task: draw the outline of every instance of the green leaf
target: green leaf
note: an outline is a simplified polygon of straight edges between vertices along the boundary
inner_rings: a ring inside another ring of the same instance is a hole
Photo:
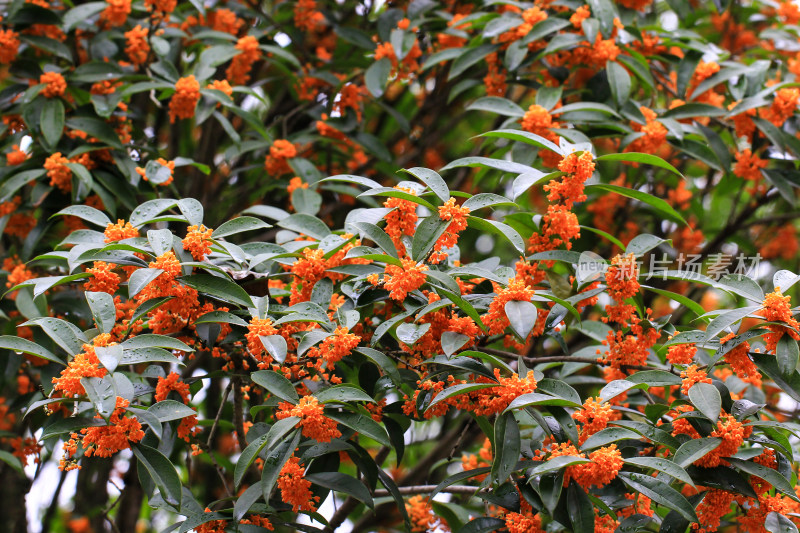
[[[597,157],[596,160],[601,161],[622,161],[640,163],[656,166],[670,171],[682,178],[684,177],[676,168],[666,161],[659,157],[651,154],[632,152],[625,153],[605,154]]]
[[[526,111],[514,102],[505,98],[492,96],[480,98],[467,106],[466,110],[480,110],[492,112],[500,115],[512,117],[523,117]]]
[[[212,237],[216,239],[248,231],[271,228],[272,226],[255,217],[245,216],[240,216],[225,222],[215,229],[212,234]]]
[[[792,486],[788,480],[776,470],[754,462],[732,457],[725,459],[734,467],[748,474],[759,477],[771,484],[774,488],[795,501],[800,502],[800,498],[796,495]]]
[[[241,287],[226,277],[221,277],[213,276],[209,274],[202,273],[178,278],[183,284],[204,293],[224,301],[236,304],[245,307],[254,307],[253,303],[246,291]]]
[[[537,405],[547,405],[573,407],[579,408],[583,405],[564,398],[534,392],[532,393],[527,393],[516,397],[509,405],[506,410],[507,411]]]
[[[443,351],[446,355],[451,356],[456,352],[467,344],[471,339],[471,338],[463,334],[451,331],[446,331],[441,334],[440,342]]]
[[[678,386],[682,384],[682,381],[680,377],[667,371],[655,370],[645,370],[643,371],[639,371],[628,377],[624,380],[637,384],[645,384],[651,387]]]
[[[84,205],[71,205],[54,214],[53,216],[60,215],[68,215],[77,217],[89,222],[95,224],[104,228],[111,223],[110,219],[102,212],[92,207]]]
[[[195,352],[192,348],[182,341],[177,338],[164,335],[152,334],[139,334],[124,341],[122,345],[126,350],[144,348],[165,348],[171,350],[176,350],[186,352]]]
[[[503,237],[509,241],[520,254],[524,254],[526,250],[525,241],[517,231],[510,226],[500,222],[469,215],[467,218],[468,225],[482,231],[496,234]]]
[[[798,529],[790,519],[774,511],[768,513],[764,525],[765,529],[771,533],[798,533]]]
[[[668,240],[649,234],[639,234],[630,241],[626,247],[625,253],[628,254],[632,253],[636,256],[641,256],[660,245],[669,241]]]
[[[683,225],[687,225],[687,223],[680,214],[671,207],[666,201],[662,199],[641,191],[610,184],[593,184],[586,187],[587,192],[598,191],[596,190],[615,193],[638,200],[651,206],[660,214],[668,219]],[[646,154],[632,154],[608,154],[611,155],[648,155]],[[603,158],[607,156],[600,156],[598,160]]]
[[[139,461],[146,469],[156,486],[159,490],[164,501],[179,511],[182,495],[181,482],[174,465],[158,450],[142,444],[141,443],[131,444],[133,452]]]
[[[450,191],[442,177],[436,172],[430,169],[422,167],[414,167],[409,169],[404,169],[404,171],[414,176],[424,183],[442,202],[447,202],[450,198]]]
[[[96,14],[102,11],[106,8],[107,4],[106,2],[99,1],[95,2],[91,2],[73,7],[63,15],[63,31],[68,32],[76,25],[82,21],[86,21]]]
[[[536,307],[533,303],[526,301],[512,300],[505,303],[504,310],[512,328],[519,338],[523,340],[527,339],[528,335],[534,327],[538,319],[538,311]]]
[[[631,89],[631,80],[627,70],[618,63],[613,61],[608,61],[606,65],[606,70],[608,82],[611,90],[612,95],[618,107],[622,108],[629,98]]]
[[[783,335],[778,342],[776,348],[776,359],[779,371],[785,376],[790,376],[796,370],[800,356],[800,349],[797,342],[789,335]]]
[[[438,239],[444,234],[450,222],[442,220],[439,216],[429,216],[422,220],[415,232],[412,242],[412,258],[416,261],[421,261],[426,258]]]
[[[122,345],[118,344],[114,344],[106,347],[97,346],[95,349],[96,354],[101,364],[110,372],[112,372],[116,369],[123,357],[124,350]]]
[[[292,416],[275,422],[266,434],[262,435],[250,443],[242,452],[236,464],[234,471],[234,486],[238,487],[250,466],[266,446],[269,451],[278,443],[284,440],[287,434],[294,429],[295,425],[300,421],[299,417]]]
[[[148,412],[153,415],[161,422],[165,422],[184,419],[183,418],[196,415],[197,413],[194,409],[180,402],[173,400],[164,400],[154,404],[148,408]]]
[[[459,384],[447,387],[436,395],[436,396],[427,407],[426,411],[433,407],[435,405],[452,397],[487,388],[496,386],[496,384],[488,383],[469,383],[465,384]]]
[[[291,439],[285,439],[277,444],[267,455],[264,461],[260,486],[260,489],[265,501],[269,502],[269,497],[278,478],[281,470],[286,463],[293,454],[301,438],[301,431],[295,430],[291,435]]]
[[[297,404],[300,399],[295,388],[289,380],[281,374],[270,370],[260,370],[251,374],[251,378],[253,382],[262,387],[269,393],[293,404]]]
[[[633,457],[624,460],[626,464],[630,464],[647,469],[651,469],[666,473],[666,474],[691,486],[694,487],[694,483],[688,473],[680,466],[668,459],[664,459],[657,457]]]
[[[519,207],[516,204],[506,197],[495,194],[489,193],[479,193],[467,199],[462,206],[472,211],[491,206]]]
[[[110,333],[116,322],[116,309],[113,296],[104,292],[86,292],[85,296],[91,310],[93,318],[99,329],[102,333]]]
[[[354,402],[366,402],[375,403],[374,399],[364,391],[354,386],[345,384],[329,387],[314,394],[320,403],[337,402],[341,403]]]
[[[115,408],[117,394],[111,376],[107,375],[103,378],[93,377],[85,377],[79,380],[96,411],[105,417],[109,416]]]
[[[584,533],[594,533],[595,529],[595,519],[594,506],[584,490],[577,482],[573,480],[567,490],[567,510],[573,527],[573,531]]]
[[[56,147],[63,133],[65,122],[65,113],[64,106],[61,100],[57,98],[51,98],[46,100],[41,110],[40,121],[40,126],[45,142],[53,149]]]
[[[359,230],[362,240],[366,238],[372,241],[387,254],[398,259],[398,252],[392,240],[386,232],[376,225],[368,222],[357,222],[353,225]]]
[[[387,447],[393,447],[385,428],[377,423],[371,418],[358,413],[344,412],[334,413],[326,415],[330,418],[348,427],[364,436],[368,437]]]
[[[738,322],[747,316],[757,311],[761,306],[749,306],[725,312],[721,314],[710,322],[706,329],[706,334],[705,343],[715,338],[720,333],[733,324]]]
[[[470,67],[481,60],[489,54],[497,50],[500,45],[488,44],[484,44],[476,47],[468,48],[462,48],[462,53],[455,60],[451,66],[448,77],[448,81],[453,79],[465,71]]]
[[[559,471],[564,468],[571,465],[588,463],[592,461],[586,458],[575,456],[560,456],[548,460],[537,466],[529,470],[528,474],[530,478],[544,475]]]
[[[706,455],[718,447],[723,442],[721,438],[714,437],[712,438],[705,438],[689,440],[681,445],[672,457],[672,461],[680,467],[685,468]]]
[[[506,523],[505,521],[497,518],[489,517],[481,517],[470,520],[464,527],[460,529],[458,533],[488,533],[500,530],[501,528],[505,527]]]
[[[523,174],[535,170],[531,167],[510,161],[485,157],[475,156],[470,156],[457,159],[449,163],[440,169],[441,171],[448,170],[455,168],[470,167],[481,167],[495,169],[504,172],[516,174]]]
[[[581,447],[582,450],[587,450],[604,446],[620,440],[629,439],[633,439],[640,440],[640,435],[634,431],[621,427],[609,427],[590,436]]]
[[[374,503],[368,489],[358,480],[348,475],[338,472],[318,472],[320,473],[307,474],[304,478],[315,484],[334,491],[347,494],[362,502],[370,508],[374,508]]]
[[[380,98],[383,94],[387,81],[391,71],[391,62],[389,58],[385,57],[371,64],[364,76],[366,87],[375,98]]]
[[[514,470],[519,459],[521,444],[519,427],[515,418],[513,412],[507,412],[497,417],[494,428],[494,443],[491,476],[493,482],[500,484],[504,483]]]
[[[689,521],[694,522],[698,520],[697,516],[693,507],[685,497],[666,483],[648,475],[625,472],[618,474],[619,479],[633,490],[646,496],[656,503],[676,511]]]
[[[154,280],[164,272],[164,270],[155,268],[139,268],[131,274],[128,280],[128,297],[132,298],[141,292],[148,284]]]
[[[66,363],[57,357],[48,350],[41,346],[29,340],[14,336],[5,336],[0,336],[0,349],[5,349],[32,355],[58,364],[66,367]]]
[[[64,320],[50,317],[40,317],[28,321],[20,325],[25,326],[35,325],[38,326],[65,351],[71,355],[75,355],[81,352],[83,344],[88,343],[88,340],[81,330],[71,323]]]
[[[525,143],[539,148],[551,150],[560,155],[564,155],[563,150],[556,144],[551,141],[540,136],[526,131],[509,129],[491,131],[480,135],[479,137],[502,138]]]
[[[270,335],[266,336],[258,336],[263,346],[274,360],[280,364],[284,362],[288,353],[288,346],[285,339],[280,335]]]
[[[308,214],[298,213],[278,221],[277,225],[283,228],[310,236],[316,239],[322,239],[331,233],[330,229],[323,221],[316,217]]]
[[[713,384],[701,382],[693,385],[689,390],[689,398],[692,403],[702,414],[708,418],[715,424],[719,417],[722,406],[722,400],[718,389]]]

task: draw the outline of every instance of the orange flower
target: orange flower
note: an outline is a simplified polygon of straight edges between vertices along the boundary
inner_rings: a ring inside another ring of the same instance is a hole
[[[778,7],[778,15],[784,24],[795,25],[800,21],[800,8],[795,4],[793,0],[783,0]]]
[[[270,147],[270,151],[265,160],[265,170],[270,174],[276,176],[291,172],[291,168],[287,160],[297,156],[297,147],[289,141],[284,139],[276,139]]]
[[[261,336],[278,335],[278,330],[272,326],[272,321],[268,318],[264,319],[252,318],[248,326],[248,331],[245,335],[247,342],[247,349],[249,353],[259,360],[268,363],[272,363],[272,358],[265,350],[259,338]]]
[[[188,250],[196,261],[203,261],[207,255],[211,252],[211,238],[213,230],[205,227],[204,225],[192,225],[187,228],[187,236],[182,240],[183,250]]]
[[[644,126],[637,123],[630,124],[635,131],[640,132],[644,135],[636,139],[626,147],[625,152],[638,152],[654,154],[666,143],[666,139],[668,132],[667,128],[660,122],[656,120],[657,114],[652,110],[644,106],[640,106],[640,110],[644,116],[646,122]]]
[[[218,90],[224,93],[229,97],[232,97],[233,89],[227,80],[215,80],[206,86],[207,90],[208,89]]]
[[[343,358],[351,354],[353,349],[360,343],[362,337],[348,332],[347,328],[341,327],[337,327],[332,335],[326,338],[318,348],[312,348],[309,352],[309,357],[322,357],[330,366]]]
[[[638,279],[639,269],[633,254],[624,255],[620,254],[612,258],[612,264],[608,269],[605,276],[609,296],[617,302],[622,302],[638,293],[640,286]]]
[[[347,109],[351,109],[355,112],[358,121],[362,120],[361,104],[363,97],[367,92],[366,87],[357,85],[353,83],[348,83],[341,88],[334,103],[333,108],[334,112],[344,115]]]
[[[615,443],[599,449],[589,455],[590,463],[586,463],[568,466],[566,470],[564,481],[565,486],[567,486],[570,478],[575,479],[583,488],[587,490],[592,486],[603,487],[615,479],[624,464],[620,451],[617,448]]]
[[[341,436],[341,432],[337,428],[337,422],[324,416],[323,411],[323,406],[319,404],[316,397],[310,395],[302,398],[297,405],[293,405],[287,402],[280,402],[278,406],[280,410],[275,415],[278,420],[282,420],[291,416],[295,416],[301,419],[295,427],[302,428],[302,435],[322,443],[326,443]]]
[[[795,330],[800,329],[800,324],[793,316],[790,304],[790,296],[783,296],[780,287],[776,287],[775,291],[766,295],[761,313],[766,321],[771,322],[784,322],[789,327],[778,325],[769,325],[765,326],[772,332],[764,336],[767,351],[774,353],[778,342],[784,333],[788,333],[794,340],[800,340],[800,335]]]
[[[457,244],[458,238],[458,234],[467,227],[467,221],[466,217],[469,213],[470,209],[455,204],[456,199],[451,197],[446,203],[438,208],[439,216],[441,220],[450,222],[445,231],[437,240],[433,247],[434,253],[431,253],[430,262],[435,264],[446,258],[447,254],[441,251],[444,248],[452,248]]]
[[[229,9],[224,8],[220,9],[207,11],[208,17],[208,23],[212,30],[229,33],[233,35],[237,35],[240,29],[245,23],[244,21],[238,18],[234,12]]]
[[[294,8],[294,22],[296,27],[304,31],[314,31],[320,28],[325,23],[325,17],[317,8],[315,0],[298,0]]]
[[[401,237],[404,235],[409,236],[413,236],[416,228],[416,223],[418,219],[416,212],[417,204],[411,201],[400,198],[391,197],[383,203],[385,207],[393,210],[384,216],[386,221],[385,231],[391,238],[397,250],[400,255],[405,255],[405,247],[402,242]],[[406,193],[416,196],[416,192],[412,189],[396,186],[395,188]]]
[[[583,21],[591,17],[591,13],[590,9],[588,5],[584,5],[575,10],[577,11],[568,19],[575,29],[581,29]]]
[[[124,25],[128,16],[131,12],[131,0],[106,0],[107,6],[100,16],[100,20],[106,22],[113,27]]]
[[[494,374],[498,382],[497,386],[481,389],[469,395],[474,404],[468,407],[478,416],[487,416],[503,412],[516,397],[536,391],[537,383],[533,371],[528,371],[527,375],[523,378],[514,372],[510,377],[501,377],[499,369],[495,369]]]
[[[427,499],[421,495],[417,495],[412,497],[406,502],[405,507],[410,519],[412,532],[426,532],[439,529],[448,530],[441,522],[440,518],[434,513],[433,509]]]
[[[147,38],[149,30],[138,25],[124,33],[126,40],[125,52],[129,59],[134,65],[139,66],[145,63],[150,53],[150,46]]]
[[[300,189],[309,189],[309,184],[303,182],[302,178],[296,176],[291,178],[287,191],[290,196],[295,190]]]
[[[127,222],[119,218],[117,224],[109,223],[104,232],[105,237],[104,242],[109,243],[140,236],[138,230],[128,222]]]
[[[64,78],[60,73],[54,72],[45,72],[40,76],[39,81],[40,84],[46,84],[46,86],[42,89],[41,94],[47,98],[59,97],[63,95],[67,88],[67,84]]]
[[[488,309],[487,314],[482,317],[482,320],[489,329],[489,333],[493,335],[502,333],[510,324],[505,312],[505,305],[510,301],[531,301],[535,293],[534,289],[526,285],[523,279],[515,278],[509,280],[508,288],[496,290],[496,295],[492,301]]]
[[[696,507],[696,511],[698,518],[698,523],[692,524],[692,529],[698,533],[711,533],[717,531],[721,523],[721,519],[730,512],[730,507],[734,500],[734,494],[723,490],[715,489],[709,489],[706,493],[701,503]]]
[[[3,30],[0,30],[0,64],[9,64],[14,61],[17,55],[20,44],[18,37],[18,33],[10,29]]]
[[[565,156],[557,166],[560,171],[568,174],[559,181],[552,181],[543,187],[548,193],[547,199],[551,202],[557,202],[562,201],[568,209],[572,208],[574,202],[581,202],[587,200],[584,191],[584,182],[592,176],[595,168],[595,164],[591,152],[583,151],[579,157],[574,153]]]
[[[112,295],[118,290],[121,279],[119,275],[113,272],[116,265],[100,261],[95,261],[92,268],[85,271],[93,276],[84,284],[84,290],[92,292],[104,292]]]
[[[506,79],[507,77],[507,71],[501,67],[501,62],[497,52],[489,54],[486,58],[488,72],[483,80],[486,87],[486,92],[488,96],[495,96],[502,97],[506,93],[507,87]]]
[[[579,436],[579,444],[583,444],[588,437],[606,428],[609,421],[621,419],[621,414],[613,409],[607,402],[602,401],[599,397],[595,399],[590,397],[585,401],[581,410],[576,410],[571,417],[582,424]]]
[[[680,376],[682,379],[681,393],[687,396],[692,386],[697,383],[706,383],[711,384],[712,380],[707,377],[707,373],[703,370],[699,370],[697,365],[693,364],[685,370],[681,372]]]
[[[12,150],[6,154],[7,165],[11,166],[15,166],[20,164],[27,160],[27,155],[25,151],[20,150],[19,145],[12,145]]]
[[[784,88],[776,91],[772,105],[767,109],[763,111],[763,116],[777,127],[782,127],[786,120],[793,115],[800,100],[800,89],[794,88]]]
[[[304,469],[299,464],[299,458],[292,456],[282,468],[277,481],[277,485],[281,492],[281,499],[292,506],[293,512],[304,511],[317,511],[316,504],[319,500],[319,496],[313,496],[310,489],[312,483],[304,478]]]
[[[758,155],[753,154],[749,148],[740,152],[736,151],[736,163],[733,170],[734,175],[747,180],[755,182],[759,182],[762,178],[761,169],[767,167],[767,161],[760,158]]]
[[[154,10],[159,11],[166,14],[171,13],[174,11],[177,5],[177,0],[145,0],[145,7],[149,10]]]
[[[157,161],[159,163],[164,167],[168,168],[170,172],[169,177],[165,180],[161,182],[156,184],[160,186],[167,186],[172,183],[174,177],[173,174],[175,166],[175,161],[168,161],[162,158],[158,158]],[[137,167],[136,171],[145,181],[149,181],[147,177],[145,167]]]
[[[172,97],[169,106],[169,112],[170,122],[174,123],[176,118],[187,119],[193,117],[195,112],[195,108],[200,97],[199,89],[200,89],[199,83],[195,78],[193,74],[188,76],[180,78],[175,85],[175,92]]]
[[[619,0],[620,4],[630,9],[638,11],[642,11],[651,4],[653,0]]]
[[[56,187],[63,192],[67,193],[72,190],[72,183],[71,181],[72,173],[71,169],[66,165],[71,161],[65,157],[62,156],[61,152],[56,152],[47,158],[43,166],[47,171],[47,176],[50,177],[50,185]]]
[[[91,377],[97,377],[101,378],[107,374],[107,370],[100,366],[100,362],[96,355],[94,347],[107,345],[104,343],[98,343],[98,339],[96,338],[92,341],[94,345],[86,344],[83,345],[83,351],[75,356],[61,373],[59,377],[52,377],[53,389],[56,391],[60,391],[67,397],[79,396],[85,394],[85,390],[83,386],[80,382],[80,378]]]
[[[130,448],[130,442],[140,442],[144,436],[141,425],[135,416],[125,417],[125,408],[129,406],[129,401],[117,396],[116,407],[109,419],[109,425],[105,426],[85,428],[81,430],[83,438],[84,455],[88,457],[94,455],[100,457],[110,457],[118,451]]]
[[[687,365],[691,364],[697,351],[695,344],[688,343],[686,344],[677,344],[669,346],[666,357],[670,364],[675,365]]]
[[[240,53],[233,57],[232,61],[226,72],[226,78],[235,85],[245,85],[250,78],[249,73],[254,63],[259,60],[262,54],[260,49],[258,40],[253,36],[247,35],[239,39],[235,47]]]
[[[188,384],[181,381],[179,373],[172,372],[165,378],[159,376],[154,397],[155,401],[158,402],[164,401],[167,397],[170,391],[174,391],[178,393],[184,403],[188,403],[190,391]]]
[[[407,293],[416,290],[425,283],[427,277],[425,273],[428,269],[427,265],[419,264],[412,259],[402,258],[402,267],[391,264],[387,264],[385,268],[384,283],[384,287],[391,292],[389,297],[397,301],[402,301],[407,297]]]

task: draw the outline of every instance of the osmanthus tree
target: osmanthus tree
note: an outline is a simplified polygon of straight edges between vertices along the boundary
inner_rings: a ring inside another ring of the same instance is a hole
[[[293,531],[715,531],[734,523],[745,531],[796,532],[800,509],[796,470],[799,334],[791,299],[797,285],[796,203],[800,56],[797,51],[800,10],[793,2],[695,3],[678,0],[440,2],[417,0],[408,3],[116,0],[85,2],[14,1],[3,5],[0,34],[1,206],[6,294],[3,300],[0,495],[8,531]],[[28,525],[25,499],[57,465],[61,471],[50,506]],[[72,511],[59,508],[59,496],[73,493]]]

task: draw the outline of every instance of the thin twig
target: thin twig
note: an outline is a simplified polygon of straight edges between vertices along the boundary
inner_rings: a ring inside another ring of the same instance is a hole
[[[474,486],[460,485],[450,485],[452,486],[442,488],[438,492],[444,493],[461,494],[475,494],[479,492],[488,490],[488,488],[482,488]],[[399,493],[404,495],[421,494],[431,493],[436,489],[438,485],[419,485],[415,486],[398,487]],[[392,495],[387,489],[376,489],[373,493],[373,497],[383,497]]]
[[[231,381],[224,392],[219,408],[214,421],[210,430],[206,445],[207,448],[210,448],[223,412],[228,396],[232,389],[233,382]]]

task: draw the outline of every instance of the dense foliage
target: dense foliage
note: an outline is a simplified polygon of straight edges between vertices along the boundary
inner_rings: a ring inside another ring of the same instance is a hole
[[[743,532],[796,532],[800,519],[797,478],[800,330],[791,301],[798,289],[797,192],[799,186],[800,8],[794,2],[702,2],[671,0],[402,1],[383,3],[340,1],[13,0],[0,11],[0,207],[5,295],[0,302],[0,495],[6,532],[303,531],[713,532],[735,523]]]

